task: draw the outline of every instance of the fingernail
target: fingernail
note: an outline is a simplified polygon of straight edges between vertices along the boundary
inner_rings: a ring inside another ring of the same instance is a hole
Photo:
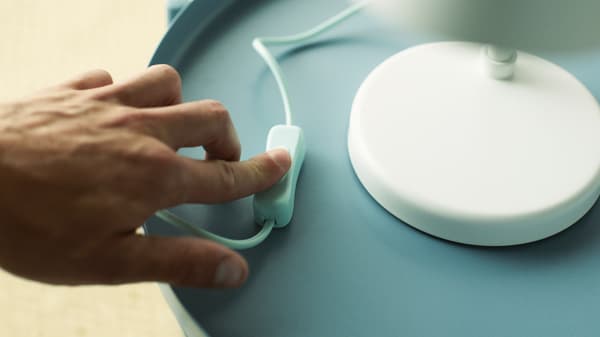
[[[216,270],[214,282],[215,286],[226,287],[230,287],[237,286],[241,281],[243,273],[243,267],[236,258],[232,257],[228,257],[219,264]]]
[[[288,170],[291,164],[291,161],[289,153],[287,150],[282,148],[283,149],[277,149],[269,151],[268,154],[279,167],[284,170]]]

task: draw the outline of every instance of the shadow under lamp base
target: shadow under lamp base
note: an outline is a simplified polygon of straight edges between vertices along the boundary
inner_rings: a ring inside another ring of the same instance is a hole
[[[399,53],[376,68],[363,83],[356,96],[352,110],[349,135],[349,152],[355,172],[366,189],[386,210],[410,225],[433,236],[460,243],[487,246],[502,246],[528,243],[549,237],[571,226],[587,213],[596,202],[600,193],[600,110],[596,99],[574,76],[556,65],[530,54],[519,52],[511,64],[499,64],[491,59],[485,46],[473,43],[445,42],[419,46]]]

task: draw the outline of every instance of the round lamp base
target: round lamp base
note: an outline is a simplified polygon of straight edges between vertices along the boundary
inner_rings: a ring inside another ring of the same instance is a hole
[[[349,129],[349,152],[356,174],[370,194],[388,211],[413,227],[437,237],[461,243],[490,246],[516,245],[544,239],[569,227],[586,214],[595,203],[600,193],[600,111],[597,101],[581,83],[565,70],[538,57],[520,52],[511,81],[496,80],[490,76],[483,45],[452,42],[423,45],[402,52],[387,60],[370,74],[361,87],[354,102]]]

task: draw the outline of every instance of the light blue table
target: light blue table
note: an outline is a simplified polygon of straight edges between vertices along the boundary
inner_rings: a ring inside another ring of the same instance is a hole
[[[369,197],[355,177],[348,159],[346,141],[349,113],[352,99],[361,82],[373,67],[396,52],[421,41],[405,36],[391,36],[382,32],[367,17],[359,17],[308,46],[282,52],[280,58],[288,79],[299,122],[306,132],[308,153],[297,195],[297,210],[293,223],[285,230],[276,231],[262,246],[244,253],[253,269],[248,284],[239,290],[225,291],[174,289],[174,306],[189,337],[196,337],[197,332],[183,317],[189,315],[212,336],[218,337],[399,336],[505,337],[509,336],[594,337],[600,335],[600,209],[596,206],[588,216],[570,230],[543,242],[514,248],[494,249],[461,246],[431,238],[405,225],[384,211]],[[197,0],[178,16],[157,51],[151,63],[170,63],[182,72],[185,100],[212,98],[223,101],[230,110],[244,146],[245,157],[262,152],[269,127],[282,121],[282,108],[274,81],[249,43],[257,35],[279,35],[303,30],[347,5],[347,1],[296,0],[258,1]],[[221,234],[241,238],[255,233],[250,199],[225,205],[179,207],[176,212]],[[542,55],[563,65],[588,85],[596,96],[600,96],[600,51],[583,55]],[[181,235],[177,231],[153,217],[146,225],[150,235]],[[203,155],[200,149],[188,149],[181,152],[194,158]]]

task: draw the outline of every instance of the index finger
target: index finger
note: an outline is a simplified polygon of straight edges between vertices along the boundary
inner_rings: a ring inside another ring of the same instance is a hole
[[[180,157],[184,177],[183,181],[186,203],[202,203],[206,204],[226,202],[246,197],[265,190],[272,186],[282,178],[291,167],[291,159],[289,154],[286,150],[278,149],[260,155],[246,161],[237,162],[221,161],[200,161]]]

